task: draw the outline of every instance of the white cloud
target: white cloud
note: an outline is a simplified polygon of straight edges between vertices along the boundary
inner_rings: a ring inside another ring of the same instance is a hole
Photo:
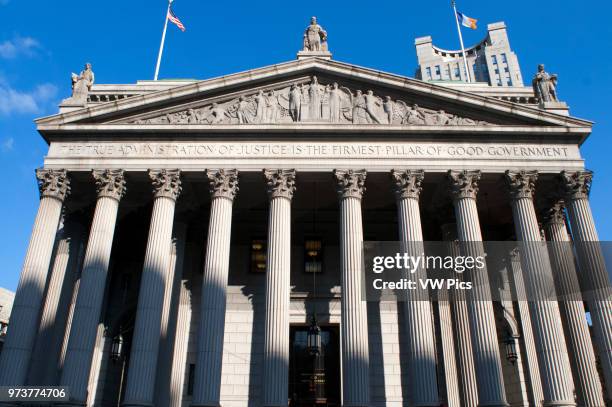
[[[31,57],[35,55],[37,50],[41,48],[40,43],[35,39],[31,37],[23,37],[16,35],[13,39],[0,42],[0,58],[9,59],[13,59],[19,56],[24,56]],[[0,0],[0,4],[2,4],[3,0]]]
[[[12,137],[11,137],[4,139],[0,144],[0,150],[3,152],[8,152],[13,150],[14,146],[14,138]]]
[[[37,86],[33,90],[26,92],[15,89],[6,83],[0,82],[0,115],[7,115],[13,113],[41,113],[44,109],[52,100],[57,93],[57,87],[49,83],[45,83]]]

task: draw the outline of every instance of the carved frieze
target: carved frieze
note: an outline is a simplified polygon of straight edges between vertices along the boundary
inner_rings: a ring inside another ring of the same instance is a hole
[[[260,90],[254,94],[245,94],[226,101],[219,101],[150,117],[140,117],[130,122],[137,124],[207,124],[212,125],[225,124],[285,124],[298,122],[309,123],[409,125],[438,126],[465,126],[486,125],[490,123],[459,116],[440,110],[427,109],[386,95],[379,95],[370,90],[352,90],[335,82],[324,84],[319,82],[315,75],[308,83],[296,83],[272,90]]]

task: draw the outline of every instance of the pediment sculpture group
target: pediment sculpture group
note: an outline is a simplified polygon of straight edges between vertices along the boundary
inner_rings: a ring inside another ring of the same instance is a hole
[[[134,123],[145,124],[277,124],[300,122],[355,124],[419,125],[480,125],[488,123],[454,115],[441,110],[426,109],[414,104],[410,105],[401,100],[394,100],[389,96],[380,97],[371,90],[364,92],[360,90],[353,91],[335,82],[324,85],[318,82],[317,76],[312,76],[310,83],[293,84],[277,90],[261,90],[254,94],[241,96],[226,102],[214,102],[202,107],[193,107],[177,112],[173,112],[151,118],[139,118]]]

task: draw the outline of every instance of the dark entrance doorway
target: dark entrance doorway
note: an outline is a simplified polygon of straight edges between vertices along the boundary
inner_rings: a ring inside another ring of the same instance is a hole
[[[290,331],[290,362],[289,395],[291,407],[334,406],[340,406],[340,368],[339,345],[339,334],[337,326],[321,326],[321,336],[322,350],[320,354],[315,356],[310,354],[307,349],[307,342],[308,326],[291,326]]]

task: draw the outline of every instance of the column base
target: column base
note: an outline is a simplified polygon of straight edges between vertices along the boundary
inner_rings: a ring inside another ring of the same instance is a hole
[[[542,407],[547,407],[560,406],[567,407],[572,407],[577,405],[575,401],[573,400],[569,400],[565,401],[543,401]]]
[[[478,407],[510,407],[510,404],[509,404],[505,402],[499,403],[501,402],[494,402],[492,403],[478,403]]]
[[[221,404],[219,403],[192,403],[191,402],[190,407],[221,407]]]

